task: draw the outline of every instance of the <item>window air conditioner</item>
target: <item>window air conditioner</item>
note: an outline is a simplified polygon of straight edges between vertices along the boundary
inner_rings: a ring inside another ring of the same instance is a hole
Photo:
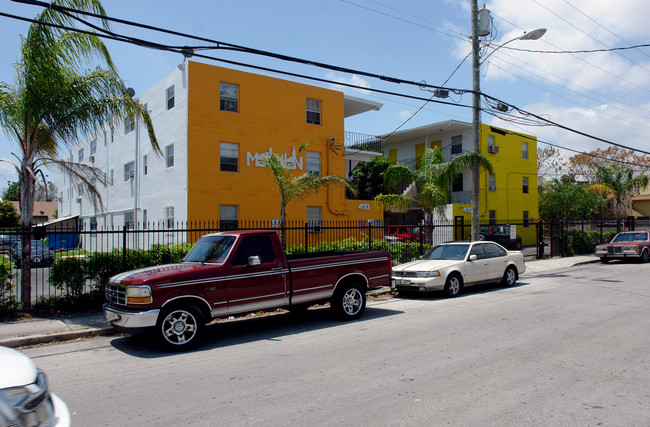
[[[488,146],[488,153],[493,153],[495,154],[499,152],[499,147],[494,145],[490,146]]]
[[[489,187],[489,191],[496,191],[497,189],[496,185],[490,185]]]

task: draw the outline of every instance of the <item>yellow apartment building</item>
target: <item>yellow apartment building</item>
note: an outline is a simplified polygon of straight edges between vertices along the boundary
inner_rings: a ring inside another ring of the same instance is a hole
[[[482,171],[480,177],[479,217],[481,225],[496,224],[516,224],[516,231],[522,238],[524,244],[534,244],[536,237],[534,223],[538,218],[537,154],[537,141],[535,137],[492,126],[481,124],[481,151],[491,162],[494,172]],[[394,133],[386,138],[382,144],[383,153],[393,163],[405,163],[415,167],[426,148],[439,147],[447,159],[472,150],[472,124],[456,121],[445,121]],[[472,172],[467,170],[452,183],[452,202],[448,207],[445,220],[468,227],[471,222],[471,194]],[[406,223],[411,224],[419,223],[424,218],[421,209],[414,207],[407,212],[391,212],[387,215],[386,224]],[[465,238],[469,237],[467,232]]]

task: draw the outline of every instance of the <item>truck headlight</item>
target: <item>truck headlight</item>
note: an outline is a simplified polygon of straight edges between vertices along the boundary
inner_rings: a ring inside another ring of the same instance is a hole
[[[137,286],[127,286],[126,291],[126,304],[147,304],[152,303],[151,288],[147,285],[141,285]]]

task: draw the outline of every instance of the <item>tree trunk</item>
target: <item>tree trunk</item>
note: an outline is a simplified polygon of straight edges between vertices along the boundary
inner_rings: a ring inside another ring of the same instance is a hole
[[[286,231],[285,214],[286,204],[282,202],[281,203],[281,216],[280,220],[281,224],[281,243],[282,247],[286,252]]]
[[[24,309],[31,309],[31,228],[33,220],[34,193],[35,179],[24,162],[21,166],[20,177],[20,224],[22,232],[21,237],[22,246],[21,275],[21,299]]]

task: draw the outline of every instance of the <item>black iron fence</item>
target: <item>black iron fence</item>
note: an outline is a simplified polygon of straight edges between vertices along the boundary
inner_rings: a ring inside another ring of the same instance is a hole
[[[287,252],[292,253],[339,249],[343,250],[388,249],[395,263],[407,262],[420,256],[433,245],[447,241],[469,240],[472,228],[460,216],[448,222],[425,225],[389,225],[364,221],[352,222],[288,222],[283,230],[276,222],[265,221],[213,222],[177,224],[143,224],[136,228],[106,229],[84,229],[53,227],[35,229],[30,238],[41,241],[53,249],[54,263],[43,262],[44,255],[32,252],[32,257],[39,260],[30,270],[32,304],[55,298],[76,296],[102,290],[102,286],[110,275],[136,268],[180,261],[195,241],[205,234],[237,228],[243,230],[270,229],[276,230],[280,238],[284,237]],[[501,225],[512,227],[521,238],[528,258],[550,256],[568,256],[583,250],[593,253],[593,245],[610,240],[615,233],[622,230],[650,229],[650,219],[628,219],[620,221],[613,219],[587,220],[557,220],[532,223],[525,221],[511,221],[506,224],[483,224],[482,228]],[[8,303],[20,301],[21,271],[17,266],[14,246],[22,234],[14,230],[0,231],[0,249],[3,253],[0,271],[0,309]]]

